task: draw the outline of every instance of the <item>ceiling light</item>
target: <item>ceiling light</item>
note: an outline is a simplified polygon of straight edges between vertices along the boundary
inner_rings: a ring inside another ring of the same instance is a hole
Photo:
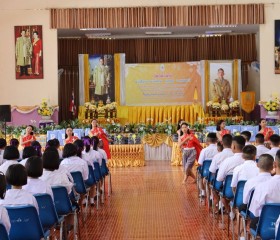
[[[228,33],[232,33],[232,30],[216,30],[218,31],[213,30],[215,31],[205,31],[206,34],[213,34]]]
[[[83,28],[79,30],[84,31],[97,30],[107,30],[107,28]]]
[[[88,38],[99,38],[109,36],[111,36],[111,33],[94,33],[90,34],[86,34],[84,35]]]
[[[146,35],[170,35],[173,33],[171,32],[145,32]]]

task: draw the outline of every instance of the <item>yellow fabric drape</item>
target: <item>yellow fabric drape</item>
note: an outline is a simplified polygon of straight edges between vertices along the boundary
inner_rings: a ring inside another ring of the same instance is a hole
[[[120,54],[115,54],[114,57],[114,63],[115,79],[115,103],[116,101],[119,106],[120,104],[120,75],[121,77],[120,73],[121,69],[120,69],[121,67],[120,56],[121,58]]]
[[[108,162],[108,166],[111,167],[127,167],[131,166],[134,167],[138,167],[145,166],[144,145],[142,144],[135,144],[129,145],[131,144],[127,145],[110,145],[111,158]]]
[[[89,96],[89,58],[88,54],[85,54],[84,57],[84,90],[85,102],[86,102],[90,101]]]
[[[209,100],[209,63],[206,59],[205,64],[205,102],[208,102]]]
[[[241,106],[242,110],[243,110],[247,113],[249,113],[253,111],[255,107],[255,92],[249,91],[247,92],[241,92]]]
[[[238,93],[239,91],[238,86],[239,88],[238,83],[238,71],[239,73],[238,65],[238,61],[239,60],[235,59],[233,65],[233,80],[234,80],[233,84],[233,88],[234,92],[233,97],[234,99],[238,99]]]
[[[142,142],[143,144],[147,144],[152,147],[158,147],[162,144],[164,143],[171,147],[172,147],[173,141],[172,142],[172,137],[165,134],[147,134],[142,138]]]

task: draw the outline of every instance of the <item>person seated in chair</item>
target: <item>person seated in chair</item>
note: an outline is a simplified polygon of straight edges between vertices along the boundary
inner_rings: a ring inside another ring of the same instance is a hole
[[[251,143],[250,142],[251,136],[251,132],[249,131],[243,131],[242,133],[241,131],[241,136],[245,138],[246,142],[245,141],[245,145],[250,145]]]
[[[279,149],[280,140],[280,136],[276,134],[274,134],[270,136],[269,140],[271,145],[271,149],[266,153],[270,154],[273,157],[275,158],[276,154]]]
[[[262,210],[263,206],[267,203],[280,203],[280,150],[278,150],[275,157],[274,166],[276,174],[271,178],[265,182],[261,183],[255,187],[254,195],[253,195],[250,207],[249,208],[250,212],[256,217],[251,221],[250,227],[254,229],[256,229]]]
[[[256,159],[259,159],[261,155],[267,153],[269,150],[264,144],[265,141],[264,136],[263,134],[259,133],[258,134],[257,133],[255,137],[256,141],[256,146],[257,150]]]

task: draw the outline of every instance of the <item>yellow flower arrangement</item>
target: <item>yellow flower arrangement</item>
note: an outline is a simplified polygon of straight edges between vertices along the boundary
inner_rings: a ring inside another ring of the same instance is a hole
[[[240,104],[238,100],[236,100],[234,101],[229,104],[230,109],[231,108],[235,108],[239,107]]]
[[[54,112],[54,111],[53,107],[48,106],[47,99],[42,99],[42,101],[40,105],[40,106],[37,111],[39,115],[44,116],[52,116]]]
[[[266,110],[269,111],[278,111],[279,109],[279,104],[278,102],[274,100],[271,100],[267,102],[263,105]]]
[[[212,104],[212,108],[215,109],[220,109],[221,108],[221,104],[219,102],[215,102]]]
[[[105,105],[101,106],[97,106],[93,103],[89,102],[86,102],[84,105],[87,109],[99,112],[100,113],[104,112],[106,110],[113,110],[117,108],[117,103],[115,102],[109,103]]]
[[[229,110],[229,106],[226,104],[222,104],[221,106],[221,110],[225,111]]]

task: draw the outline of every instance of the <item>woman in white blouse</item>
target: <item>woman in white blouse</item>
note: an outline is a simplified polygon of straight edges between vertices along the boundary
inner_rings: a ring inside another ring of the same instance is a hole
[[[6,172],[9,166],[14,164],[18,164],[18,162],[20,155],[18,149],[14,146],[7,146],[4,151],[3,157],[6,161],[0,166],[0,171],[6,174]]]

